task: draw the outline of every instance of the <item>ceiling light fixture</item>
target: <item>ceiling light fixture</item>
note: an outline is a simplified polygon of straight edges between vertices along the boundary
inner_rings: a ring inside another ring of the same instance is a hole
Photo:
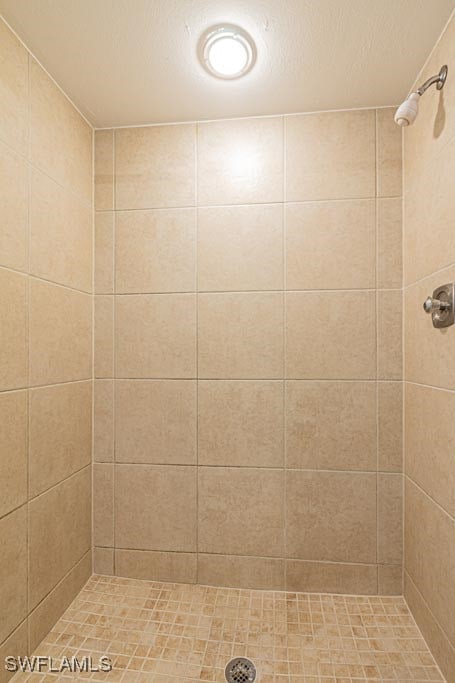
[[[213,26],[205,32],[201,37],[198,48],[199,59],[206,70],[211,74],[222,79],[236,79],[248,73],[255,63],[257,54],[254,42],[247,32],[237,26],[229,24]]]

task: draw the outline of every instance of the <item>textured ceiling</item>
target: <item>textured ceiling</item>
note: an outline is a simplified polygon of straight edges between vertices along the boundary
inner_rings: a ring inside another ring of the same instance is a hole
[[[446,23],[455,4],[453,0],[0,0],[0,11],[13,28],[90,121],[98,127],[298,112],[396,104],[404,98]],[[251,33],[258,47],[258,61],[251,73],[239,81],[218,81],[204,72],[196,57],[196,47],[199,36],[207,27],[220,22],[237,23]]]

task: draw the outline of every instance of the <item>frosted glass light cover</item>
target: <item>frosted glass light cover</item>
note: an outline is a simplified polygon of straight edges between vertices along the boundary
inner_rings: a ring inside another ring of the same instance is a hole
[[[241,77],[251,69],[256,59],[256,48],[250,36],[242,28],[232,25],[225,25],[213,27],[204,33],[199,42],[199,57],[205,69],[216,77],[224,79],[233,79]]]

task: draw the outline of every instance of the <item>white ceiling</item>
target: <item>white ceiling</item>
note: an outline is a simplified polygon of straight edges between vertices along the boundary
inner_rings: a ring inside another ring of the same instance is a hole
[[[26,44],[91,122],[98,127],[286,113],[396,104],[404,98],[446,23],[455,4],[455,0],[0,0],[0,11]],[[200,34],[210,26],[222,22],[237,23],[252,35],[257,45],[259,59],[250,74],[237,81],[219,81],[204,72],[196,57],[196,46]]]

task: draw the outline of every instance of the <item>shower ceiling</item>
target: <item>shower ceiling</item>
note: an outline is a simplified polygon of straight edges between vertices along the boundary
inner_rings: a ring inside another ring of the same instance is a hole
[[[397,104],[403,100],[455,6],[455,0],[61,0],[0,0],[0,12],[91,122],[98,127],[309,111]],[[237,24],[250,33],[257,46],[258,54],[254,69],[241,80],[220,81],[204,71],[198,60],[196,51],[199,37],[210,26],[221,23]]]

